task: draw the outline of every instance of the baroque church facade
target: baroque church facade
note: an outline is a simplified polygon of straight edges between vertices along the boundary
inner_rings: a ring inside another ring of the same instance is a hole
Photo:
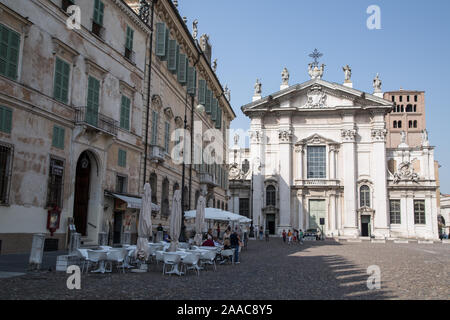
[[[374,81],[374,92],[371,94],[354,89],[351,80],[351,68],[344,67],[345,81],[343,85],[322,80],[324,65],[320,69],[317,63],[309,65],[310,81],[292,86],[288,85],[289,75],[286,69],[282,72],[283,82],[280,91],[265,97],[261,96],[261,83],[257,80],[253,102],[242,106],[243,113],[251,119],[250,132],[250,149],[243,149],[238,146],[239,137],[235,136],[235,145],[230,147],[230,211],[249,215],[252,219],[255,232],[261,227],[273,235],[280,235],[284,229],[319,229],[328,237],[416,238],[423,239],[438,239],[437,220],[438,213],[434,153],[434,147],[429,145],[427,131],[423,132],[421,146],[407,146],[406,134],[402,132],[400,145],[395,148],[387,148],[386,140],[387,134],[386,115],[393,110],[395,103],[384,99],[378,74]]]

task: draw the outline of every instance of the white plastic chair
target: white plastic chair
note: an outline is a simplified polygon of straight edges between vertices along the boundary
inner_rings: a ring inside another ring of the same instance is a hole
[[[90,250],[90,249],[86,252],[88,252],[88,263],[87,270],[89,270],[89,267],[91,263],[96,263],[94,264],[100,265],[103,260],[104,262],[107,258],[107,253],[103,251],[98,251]]]
[[[226,250],[222,250],[221,253],[220,253],[223,259],[224,260],[220,263],[222,264],[226,262],[227,260],[232,262],[233,264],[234,256],[234,249],[224,249]]]
[[[178,248],[181,249],[188,249],[190,248],[190,244],[185,242],[181,242],[178,244]]]
[[[80,260],[80,263],[82,263],[82,268],[81,272],[83,273],[86,263],[90,262],[89,261],[88,254],[88,249],[78,249],[76,250],[77,256]]]
[[[214,250],[209,250],[201,254],[200,259],[202,266],[205,266],[205,271],[206,269],[206,265],[213,265],[214,267],[214,271],[216,271],[216,265],[215,261],[216,257],[216,251]]]
[[[165,267],[166,269],[166,265],[172,266],[171,272],[170,270],[169,273],[170,274],[174,271],[176,267],[180,262],[181,259],[179,255],[178,254],[170,253],[164,253],[164,257],[163,274],[167,273],[166,272]]]
[[[128,253],[126,249],[112,249],[114,250],[110,250],[107,254],[107,260],[110,264],[110,272],[112,272],[114,262],[115,264],[116,262],[117,269],[122,268],[123,273],[125,273],[125,261],[127,254]]]
[[[155,252],[155,256],[156,264],[158,265],[159,262],[163,262],[164,264],[164,256],[163,251],[158,250],[158,251]]]
[[[194,270],[196,271],[198,276],[199,276],[199,272],[200,268],[198,264],[199,262],[200,254],[198,253],[191,252],[184,257],[182,261],[184,269],[185,269],[185,274],[187,274],[187,271],[190,270]]]
[[[110,250],[113,248],[110,246],[98,246],[103,250]]]

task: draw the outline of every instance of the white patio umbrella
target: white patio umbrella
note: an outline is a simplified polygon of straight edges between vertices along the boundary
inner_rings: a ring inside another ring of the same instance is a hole
[[[135,253],[135,258],[143,259],[147,260],[149,256],[149,251],[148,238],[150,237],[152,230],[151,211],[152,207],[151,198],[151,187],[149,183],[144,184],[144,193],[142,201],[142,208],[140,214],[138,226],[138,236],[137,245]]]
[[[205,214],[206,200],[204,196],[200,195],[197,202],[196,216],[195,219],[196,233],[195,238],[194,240],[197,245],[201,245],[202,243],[202,234],[204,227]]]
[[[176,190],[173,197],[172,202],[172,207],[170,223],[170,228],[171,244],[169,250],[171,253],[177,250],[179,235],[180,237],[182,213],[181,208],[181,190]]]

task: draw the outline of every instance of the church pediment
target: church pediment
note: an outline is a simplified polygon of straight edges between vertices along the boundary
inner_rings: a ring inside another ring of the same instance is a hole
[[[297,146],[306,145],[315,145],[313,144],[320,145],[325,145],[323,144],[330,145],[339,145],[339,142],[337,142],[331,139],[326,138],[318,134],[314,134],[310,136],[297,142],[295,145]]]

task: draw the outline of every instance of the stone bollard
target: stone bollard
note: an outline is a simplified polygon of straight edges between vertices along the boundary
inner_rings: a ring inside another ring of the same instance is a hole
[[[79,233],[73,232],[71,234],[69,246],[69,255],[76,255],[76,251],[81,245],[81,234]]]
[[[108,236],[106,232],[100,232],[98,235],[98,244],[101,246],[107,246],[108,244]]]
[[[29,262],[29,269],[32,270],[39,270],[41,266],[42,263],[44,248],[46,234],[34,234],[33,237],[32,245]]]
[[[125,245],[131,245],[131,232],[130,232],[127,231],[122,234],[122,244]]]

